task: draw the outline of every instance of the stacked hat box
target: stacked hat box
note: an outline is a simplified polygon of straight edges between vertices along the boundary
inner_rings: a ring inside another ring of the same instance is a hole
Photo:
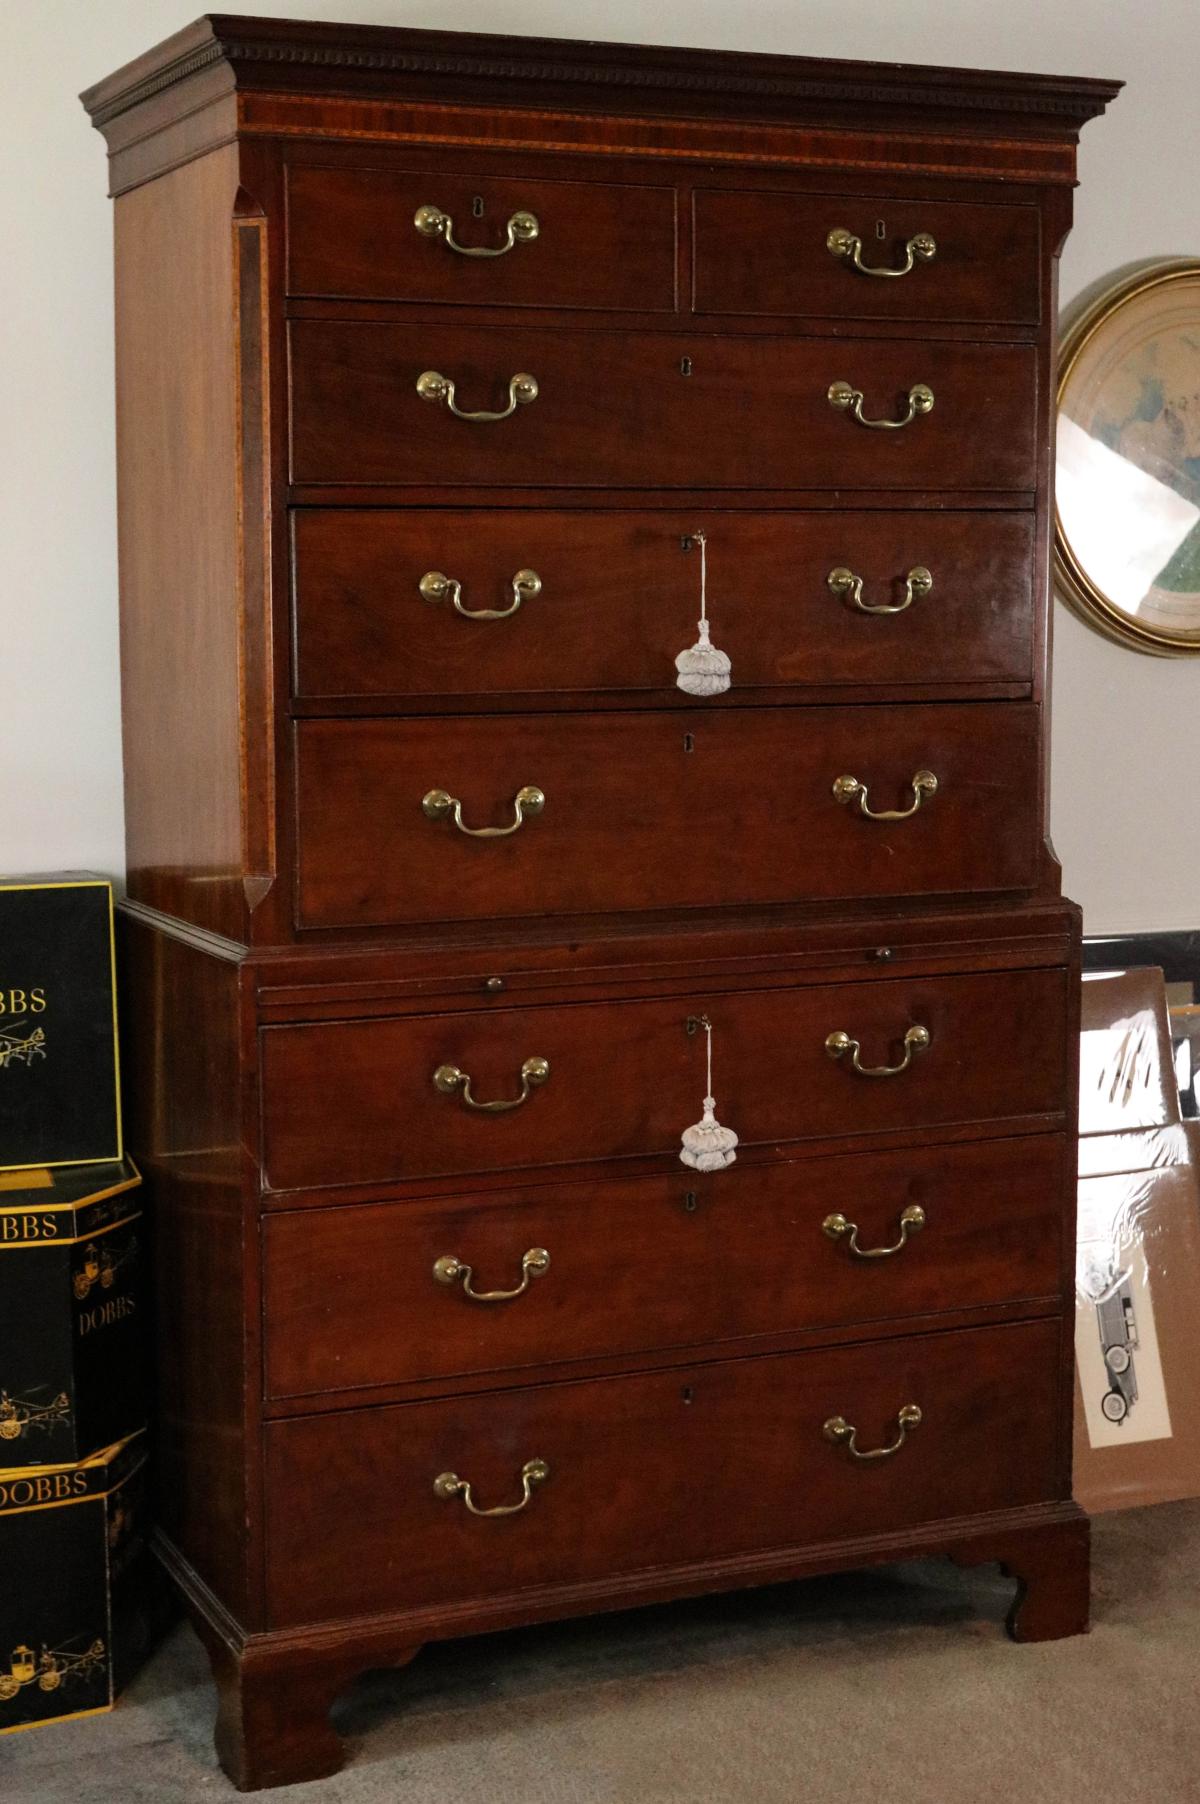
[[[102,878],[73,874],[0,883],[0,1571],[0,1733],[109,1708],[149,1643],[143,1487],[145,1462],[144,1241],[140,1174],[122,1154],[111,888]]]

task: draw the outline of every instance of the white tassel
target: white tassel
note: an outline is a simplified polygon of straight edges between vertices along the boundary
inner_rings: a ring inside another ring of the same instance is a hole
[[[707,1093],[704,1098],[702,1120],[683,1131],[680,1159],[688,1167],[701,1171],[717,1171],[735,1163],[738,1137],[734,1131],[724,1127],[716,1120],[712,1078],[712,1023],[706,1015],[699,1019],[707,1034]]]
[[[706,610],[706,536],[702,531],[692,535],[701,550],[701,610],[698,624],[699,634],[696,643],[676,656],[677,687],[688,695],[707,697],[723,693],[731,687],[731,662],[728,655],[711,645]]]

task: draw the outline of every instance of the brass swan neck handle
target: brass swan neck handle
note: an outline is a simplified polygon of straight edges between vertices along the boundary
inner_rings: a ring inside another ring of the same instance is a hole
[[[441,1094],[450,1095],[460,1092],[465,1106],[470,1109],[493,1114],[512,1111],[525,1103],[533,1090],[545,1084],[550,1076],[550,1063],[545,1057],[533,1056],[525,1060],[520,1068],[521,1092],[516,1098],[481,1102],[472,1093],[471,1075],[449,1062],[438,1066],[432,1076],[433,1085]]]
[[[514,819],[509,825],[501,827],[470,828],[463,820],[462,801],[443,789],[432,789],[422,798],[422,809],[428,819],[437,820],[449,817],[457,829],[469,837],[489,839],[511,836],[522,826],[526,818],[540,815],[546,804],[546,794],[537,786],[527,784],[518,791],[513,801]]]
[[[506,1290],[476,1291],[472,1286],[473,1267],[452,1254],[439,1257],[433,1265],[433,1277],[437,1283],[448,1286],[461,1282],[463,1294],[474,1302],[489,1303],[510,1301],[524,1295],[529,1288],[531,1279],[545,1274],[550,1268],[550,1255],[545,1248],[535,1247],[526,1251],[521,1260],[522,1279],[517,1287]]]
[[[538,398],[539,386],[535,377],[527,372],[517,372],[509,380],[509,401],[505,408],[498,411],[461,409],[457,403],[455,381],[437,371],[426,370],[416,380],[416,389],[420,399],[436,404],[444,404],[452,415],[462,420],[478,422],[496,422],[509,418],[519,406],[529,405]]]
[[[477,1517],[488,1518],[511,1516],[524,1510],[530,1502],[533,1489],[549,1479],[550,1471],[547,1461],[536,1457],[525,1461],[521,1471],[522,1494],[519,1502],[482,1509],[475,1503],[472,1484],[452,1472],[444,1472],[435,1479],[433,1487],[436,1496],[445,1502],[459,1497],[469,1512]]]
[[[904,277],[911,273],[918,262],[929,263],[937,256],[936,241],[931,234],[924,232],[917,233],[906,242],[905,249],[905,261],[900,267],[891,267],[865,264],[862,259],[862,239],[844,228],[838,227],[829,231],[825,245],[833,256],[844,261],[861,274],[871,277],[891,279]]]
[[[863,411],[864,393],[845,380],[836,380],[830,386],[826,394],[830,405],[837,410],[847,412],[862,426],[876,430],[899,430],[911,424],[916,417],[930,414],[935,404],[934,391],[925,383],[915,383],[907,393],[907,410],[901,418],[889,419],[866,416]]]
[[[892,1442],[881,1447],[867,1450],[860,1449],[857,1444],[857,1428],[840,1415],[827,1418],[822,1430],[824,1437],[835,1444],[844,1446],[853,1459],[862,1462],[873,1461],[893,1456],[903,1447],[910,1431],[919,1426],[923,1418],[923,1413],[917,1404],[907,1404],[899,1410],[897,1419],[898,1433]]]
[[[514,212],[507,221],[505,241],[497,247],[461,245],[453,236],[453,217],[435,205],[427,203],[417,208],[413,221],[414,229],[422,236],[439,240],[451,251],[468,258],[486,259],[504,256],[518,244],[532,242],[539,236],[540,225],[536,215],[524,208]]]
[[[909,807],[899,810],[875,810],[870,807],[868,787],[857,777],[847,774],[838,777],[832,787],[833,798],[842,804],[850,804],[857,800],[862,816],[877,821],[895,821],[908,819],[917,813],[925,797],[931,797],[937,793],[940,784],[937,776],[929,769],[920,769],[913,775],[910,786],[913,792],[913,800]]]
[[[825,1050],[831,1059],[840,1060],[849,1052],[851,1069],[858,1075],[873,1078],[891,1077],[902,1074],[908,1069],[915,1055],[925,1052],[931,1043],[931,1033],[922,1025],[913,1025],[906,1030],[903,1041],[904,1056],[897,1065],[869,1067],[862,1064],[860,1059],[861,1043],[843,1030],[831,1032],[825,1040]]]
[[[542,581],[537,572],[531,569],[524,568],[517,571],[511,579],[512,602],[507,607],[500,609],[483,608],[471,610],[462,604],[462,583],[440,571],[427,571],[420,580],[418,587],[423,600],[437,605],[449,598],[455,612],[463,618],[472,621],[490,621],[508,619],[518,611],[523,601],[536,598],[542,591]]]
[[[933,587],[933,578],[929,568],[916,565],[909,571],[905,580],[905,597],[898,603],[867,603],[862,599],[864,579],[849,568],[840,566],[830,571],[826,583],[834,595],[849,601],[849,605],[866,614],[879,615],[894,615],[906,611],[917,598],[927,595]]]
[[[891,1244],[870,1248],[860,1247],[858,1240],[859,1227],[839,1211],[826,1216],[822,1223],[822,1233],[835,1242],[844,1242],[852,1256],[861,1260],[872,1260],[892,1256],[903,1250],[910,1236],[921,1231],[926,1223],[926,1213],[920,1205],[910,1203],[901,1213],[898,1239]]]

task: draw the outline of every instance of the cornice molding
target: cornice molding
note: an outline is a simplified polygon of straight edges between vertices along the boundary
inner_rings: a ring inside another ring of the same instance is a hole
[[[526,104],[539,105],[538,89],[584,88],[635,99],[655,92],[680,97],[731,99],[779,108],[885,106],[907,111],[912,129],[948,113],[986,114],[1074,131],[1103,111],[1122,84],[1108,81],[753,54],[419,31],[388,27],[342,27],[215,15],[202,19],[80,96],[97,128],[171,88],[224,63],[235,88],[264,85],[275,91],[304,86],[304,71],[323,70],[343,79],[343,91],[386,93],[389,77],[501,84],[513,99],[513,88],[529,88]],[[289,68],[298,71],[295,83],[286,80]]]

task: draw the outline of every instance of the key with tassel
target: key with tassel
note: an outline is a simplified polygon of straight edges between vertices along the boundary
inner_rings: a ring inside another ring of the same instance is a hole
[[[737,1133],[721,1125],[716,1119],[712,1072],[713,1064],[713,1027],[708,1015],[698,1017],[698,1024],[706,1032],[707,1081],[702,1120],[683,1131],[680,1159],[686,1166],[699,1171],[714,1171],[726,1168],[736,1160]]]
[[[711,644],[706,601],[706,535],[701,531],[693,534],[691,539],[700,547],[700,617],[698,623],[698,639],[694,645],[678,654],[675,660],[677,688],[688,694],[699,697],[710,697],[726,692],[731,686],[731,658]]]

